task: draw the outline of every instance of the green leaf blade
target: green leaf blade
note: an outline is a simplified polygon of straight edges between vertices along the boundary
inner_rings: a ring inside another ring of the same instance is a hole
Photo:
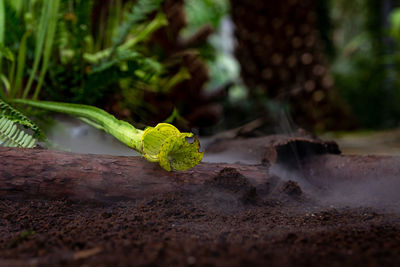
[[[20,129],[19,130],[17,123],[14,122],[6,117],[0,117],[0,146],[11,147],[30,148],[34,147],[37,141],[34,137]]]
[[[203,157],[204,152],[199,152],[200,146],[198,139],[195,136],[193,143],[188,142],[187,138],[194,136],[190,133],[183,133],[180,135],[175,137],[171,137],[166,140],[163,144],[160,151],[160,166],[165,169],[169,171],[173,170],[184,171],[193,167],[200,163]]]
[[[143,156],[147,159],[154,162],[159,162],[161,167],[168,171],[176,170],[183,171],[193,167],[201,162],[204,152],[199,152],[200,146],[197,136],[191,144],[187,139],[193,137],[193,133],[181,133],[177,128],[170,124],[166,123],[161,123],[153,128],[147,128],[142,135]]]

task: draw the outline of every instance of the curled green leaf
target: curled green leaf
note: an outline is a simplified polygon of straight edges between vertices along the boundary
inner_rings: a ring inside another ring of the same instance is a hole
[[[151,161],[158,162],[159,160],[159,155],[161,146],[169,137],[173,136],[177,136],[181,133],[176,127],[170,124],[166,123],[160,123],[155,127],[149,127],[145,129],[141,139],[142,139],[142,151],[145,158]]]
[[[170,137],[162,144],[159,155],[160,162],[160,166],[166,170],[171,171],[172,169],[182,171],[189,169],[200,163],[203,157],[204,152],[199,152],[200,145],[198,140],[196,136],[191,144],[187,139],[189,137],[193,137],[193,133],[182,133],[176,137]]]
[[[199,152],[200,146],[198,139],[196,137],[193,142],[188,142],[187,138],[193,137],[193,133],[181,133],[177,128],[170,124],[166,123],[161,123],[153,128],[147,128],[142,135],[142,149],[144,157],[150,161],[159,162],[160,166],[170,172],[172,169],[181,171],[186,170],[196,165],[201,162],[204,152]]]

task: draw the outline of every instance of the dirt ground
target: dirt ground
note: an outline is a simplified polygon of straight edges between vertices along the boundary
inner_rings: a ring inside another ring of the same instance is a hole
[[[0,266],[400,266],[400,217],[397,213],[382,209],[321,204],[293,181],[285,181],[276,176],[270,177],[262,187],[255,188],[242,176],[234,170],[226,169],[213,179],[206,182],[200,190],[170,193],[163,195],[157,195],[138,200],[103,202],[81,202],[62,199],[0,199]]]

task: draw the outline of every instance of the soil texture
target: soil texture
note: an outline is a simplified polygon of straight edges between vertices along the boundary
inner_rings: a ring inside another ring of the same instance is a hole
[[[0,198],[0,266],[400,266],[400,216],[393,210],[357,205],[349,206],[323,203],[299,183],[272,175],[267,178],[265,183],[256,187],[235,168],[225,168],[212,178],[205,181],[203,185],[193,190],[177,191],[136,199],[107,201],[77,201],[65,199],[32,197],[28,198]]]

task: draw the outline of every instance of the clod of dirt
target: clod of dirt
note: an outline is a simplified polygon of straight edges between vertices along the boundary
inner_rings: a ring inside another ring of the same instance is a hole
[[[254,201],[257,195],[256,189],[249,181],[249,180],[234,168],[225,168],[220,171],[218,175],[211,179],[206,181],[204,184],[205,186],[214,188],[215,189],[232,194],[238,197],[242,202],[246,203]]]
[[[290,196],[297,197],[301,196],[303,192],[302,191],[302,190],[298,184],[297,182],[293,181],[287,181],[280,187],[279,191],[286,194]]]

